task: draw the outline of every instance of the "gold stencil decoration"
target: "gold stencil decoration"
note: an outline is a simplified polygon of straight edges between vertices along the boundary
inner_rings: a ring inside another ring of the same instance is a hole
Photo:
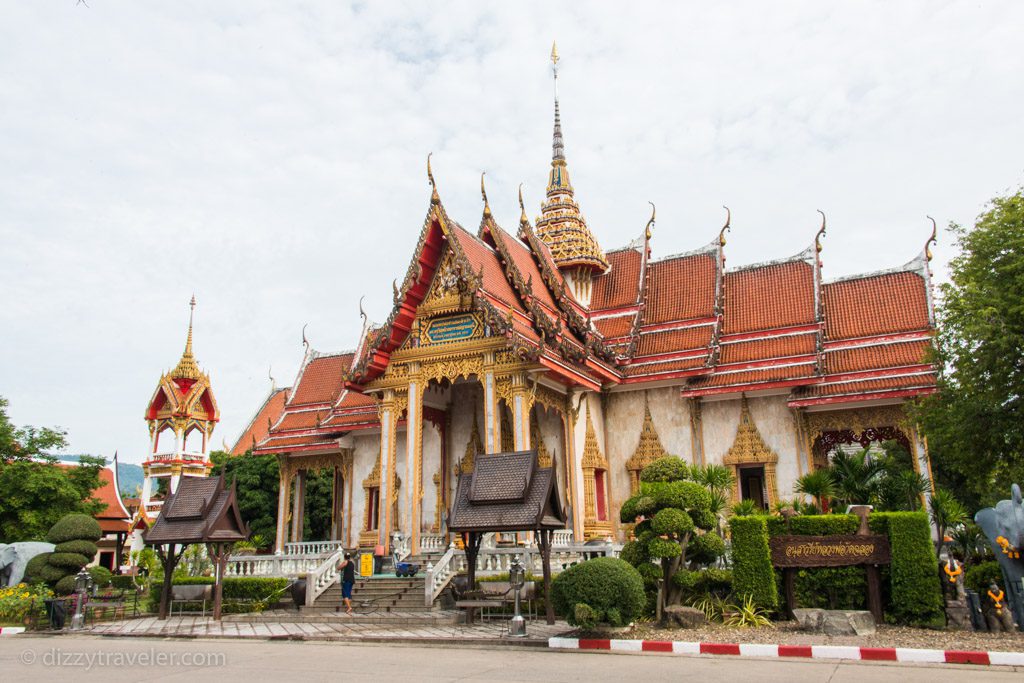
[[[378,508],[384,503],[380,489],[381,485],[381,452],[379,448],[377,458],[373,468],[363,483],[365,499],[364,504],[364,511],[363,530],[360,534],[359,547],[375,546],[377,542],[378,525],[374,523],[371,528],[370,510],[373,491],[377,491]],[[401,481],[396,472],[392,479],[393,501],[397,501],[397,492],[401,486]],[[393,528],[397,528],[398,511],[397,502],[393,502],[392,521]]]
[[[605,538],[611,534],[612,528],[608,513],[613,507],[611,503],[607,478],[608,464],[600,450],[588,403],[586,407],[586,430],[583,454],[581,464],[584,477],[584,535],[587,540],[595,538]],[[601,486],[604,500],[605,519],[598,519],[598,486]]]
[[[457,468],[456,474],[467,474],[472,473],[476,456],[480,455],[484,450],[479,430],[475,410],[471,433],[467,443],[464,455],[460,464]]]
[[[431,316],[455,312],[468,309],[471,305],[472,299],[456,266],[455,258],[452,251],[448,249],[442,259],[426,296],[418,308],[420,315]]]
[[[644,402],[645,414],[638,445],[634,453],[626,463],[626,468],[629,474],[631,493],[635,494],[639,490],[640,474],[645,467],[655,461],[668,455],[662,445],[651,415],[646,392],[645,391]]]
[[[778,498],[776,479],[777,454],[767,445],[753,421],[749,411],[747,400],[744,395],[741,401],[740,421],[733,444],[729,449],[723,459],[723,464],[733,467],[736,480],[733,497],[737,501],[741,498],[740,468],[749,465],[763,465],[768,505],[774,505]]]
[[[515,451],[514,435],[509,417],[510,410],[506,407],[499,406],[499,410],[501,414],[500,430],[501,432],[501,452],[506,453]]]
[[[541,433],[539,424],[539,420],[535,419],[531,421],[531,439],[533,447],[537,452],[538,456],[538,466],[542,468],[547,468],[552,466],[552,458],[547,448]]]

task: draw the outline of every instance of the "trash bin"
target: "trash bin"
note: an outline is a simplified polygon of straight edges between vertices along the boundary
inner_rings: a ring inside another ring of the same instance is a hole
[[[60,630],[64,628],[67,614],[67,602],[62,598],[48,598],[44,600],[44,606],[50,629]]]

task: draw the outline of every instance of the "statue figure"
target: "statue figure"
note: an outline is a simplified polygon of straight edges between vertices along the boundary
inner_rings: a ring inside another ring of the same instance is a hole
[[[1009,609],[1006,609],[1005,594],[998,586],[995,582],[991,582],[987,594],[993,605],[986,616],[989,631],[993,633],[1004,632],[1012,632],[1014,625]]]
[[[0,544],[0,587],[15,586],[22,581],[27,563],[35,556],[47,552],[53,552],[54,544],[42,542],[16,542],[11,544]]]
[[[980,510],[975,516],[975,520],[987,537],[1002,571],[1006,593],[1002,611],[1007,613],[1006,619],[1012,624],[1013,620],[1024,631],[1024,590],[1021,583],[1024,578],[1024,561],[1021,557],[1021,553],[1024,548],[1024,506],[1020,485],[1014,484],[1011,488],[1011,499],[999,501],[996,506]]]

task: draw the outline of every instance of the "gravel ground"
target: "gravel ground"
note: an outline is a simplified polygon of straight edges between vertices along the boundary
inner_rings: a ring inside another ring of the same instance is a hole
[[[650,624],[639,624],[629,631],[618,634],[597,636],[607,638],[662,640],[692,642],[779,644],[806,645],[852,645],[870,647],[891,647],[951,650],[1009,651],[1024,652],[1024,632],[996,634],[958,631],[941,631],[884,625],[878,626],[875,634],[868,636],[832,636],[801,631],[795,622],[780,622],[768,627],[758,628],[733,628],[714,623],[692,629],[659,629]]]

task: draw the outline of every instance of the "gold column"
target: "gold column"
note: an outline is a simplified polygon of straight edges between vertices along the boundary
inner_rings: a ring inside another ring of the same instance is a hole
[[[514,442],[514,449],[518,451],[528,450],[531,448],[530,415],[533,402],[526,384],[526,373],[517,373],[511,376],[512,386],[511,394],[513,422],[512,427]]]
[[[422,513],[421,507],[423,495],[422,466],[422,413],[423,381],[420,375],[418,363],[410,363],[409,369],[410,373],[408,391],[407,424],[406,428],[407,436],[407,480],[411,480],[412,485],[407,487],[409,492],[408,501],[410,516],[410,547],[413,553],[417,553]]]
[[[399,415],[395,392],[389,389],[384,391],[384,396],[379,406],[381,429],[380,441],[381,449],[381,469],[378,514],[378,543],[384,547],[385,553],[390,552],[390,533],[392,521],[392,499],[397,496],[397,491],[393,490],[397,449],[397,426]]]

